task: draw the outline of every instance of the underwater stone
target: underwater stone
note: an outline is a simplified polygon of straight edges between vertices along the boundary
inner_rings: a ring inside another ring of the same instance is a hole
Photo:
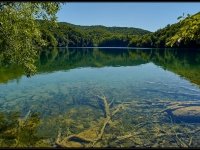
[[[173,112],[172,110],[172,115],[173,115],[175,120],[178,121],[182,121],[191,123],[198,122],[200,123],[200,106],[190,106],[188,107],[184,107],[176,109]]]

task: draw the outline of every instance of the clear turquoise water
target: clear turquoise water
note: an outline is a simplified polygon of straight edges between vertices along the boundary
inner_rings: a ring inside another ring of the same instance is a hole
[[[186,57],[178,57],[176,50],[156,50],[152,49],[147,50],[121,49],[118,53],[118,49],[63,49],[58,52],[55,50],[46,54],[41,55],[41,58],[38,63],[39,68],[38,73],[30,78],[28,78],[22,74],[18,79],[11,79],[6,82],[0,84],[0,108],[1,112],[20,111],[23,117],[29,110],[32,112],[39,112],[42,118],[55,117],[63,114],[76,105],[79,107],[86,105],[94,98],[94,95],[101,95],[102,93],[107,97],[108,101],[121,102],[142,101],[149,100],[153,102],[159,99],[169,101],[200,101],[200,89],[198,84],[200,72],[199,73],[200,65],[199,52],[194,52],[195,59],[187,58],[189,53],[185,53]],[[196,79],[192,79],[171,70],[175,65],[183,67],[178,69],[187,71],[188,68],[194,70]],[[163,51],[165,51],[165,55],[162,57]],[[184,55],[184,51],[179,54]],[[193,80],[198,81],[193,84]]]

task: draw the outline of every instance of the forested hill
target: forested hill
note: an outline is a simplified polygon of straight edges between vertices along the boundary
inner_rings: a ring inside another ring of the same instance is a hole
[[[176,23],[171,25],[169,23],[167,26],[152,33],[141,36],[134,36],[131,41],[130,40],[129,46],[134,47],[154,47],[158,48],[171,47],[185,47],[183,48],[192,47],[200,47],[200,12],[197,13],[191,16],[190,15],[177,17],[182,20]]]
[[[143,35],[149,33],[150,33],[150,31],[138,28],[130,27],[117,27],[115,26],[111,27],[107,27],[102,25],[98,25],[86,26],[75,25],[68,23],[60,22],[67,25],[68,25],[72,27],[75,27],[86,31],[89,32],[101,30],[106,32],[110,32],[114,34],[118,34],[131,35]]]
[[[55,46],[78,47],[89,47],[93,46],[106,47],[149,47],[154,48],[177,47],[200,47],[200,13],[190,16],[189,14],[187,17],[183,16],[178,18],[182,20],[177,21],[177,23],[173,24],[169,24],[165,27],[154,32],[149,31],[137,28],[130,27],[107,27],[99,25],[93,26],[86,26],[74,25],[69,23],[63,22],[59,22],[57,27],[52,27],[48,22],[39,20],[39,24],[41,25],[41,29],[43,37],[47,42],[47,46]]]
[[[127,46],[134,35],[141,36],[145,34],[152,33],[149,31],[137,28],[127,27],[107,27],[99,25],[95,26],[86,26],[74,25],[69,23],[63,22],[59,22],[57,27],[51,25],[48,21],[38,20],[43,37],[43,39],[47,40],[47,46],[62,46],[77,47],[98,46],[122,46],[126,47]]]

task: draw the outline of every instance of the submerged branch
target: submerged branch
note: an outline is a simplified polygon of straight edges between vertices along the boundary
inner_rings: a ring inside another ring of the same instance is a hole
[[[104,109],[106,118],[109,117],[110,117],[110,109],[108,103],[108,102],[105,96],[101,97],[99,95],[95,95],[100,99],[103,100],[104,105]]]
[[[63,138],[65,139],[61,141],[59,135],[56,141],[56,145],[60,146],[61,147],[67,147],[67,141],[84,142],[88,144],[92,144],[92,148],[99,140],[101,140],[105,131],[106,126],[108,125],[111,120],[111,117],[115,115],[115,114],[120,111],[119,110],[123,108],[124,104],[121,104],[116,107],[112,113],[110,111],[110,107],[113,101],[109,104],[108,103],[107,98],[104,96],[94,95],[98,98],[103,101],[104,106],[105,120],[103,122],[103,126],[101,128],[100,132],[97,136],[96,138],[92,139],[85,137],[84,138],[84,134],[82,135],[79,134],[86,132],[84,131],[82,132],[77,135],[78,134],[67,136],[69,137]],[[125,137],[123,138],[127,138],[129,137]]]

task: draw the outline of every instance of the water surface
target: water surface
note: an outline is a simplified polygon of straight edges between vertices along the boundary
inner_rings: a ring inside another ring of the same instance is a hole
[[[9,68],[2,68],[0,71],[0,109],[2,113],[8,113],[13,111],[20,112],[21,119],[29,113],[38,113],[41,122],[37,129],[35,136],[42,140],[38,140],[31,146],[54,146],[59,130],[61,130],[63,137],[83,132],[88,129],[105,117],[105,109],[96,96],[105,96],[108,103],[113,103],[110,106],[110,111],[120,104],[130,104],[113,117],[113,124],[107,126],[102,140],[95,146],[104,147],[163,147],[184,147],[184,142],[186,146],[198,147],[199,142],[198,139],[198,134],[191,132],[200,128],[198,118],[200,114],[195,116],[187,116],[181,120],[181,117],[174,116],[172,108],[179,104],[182,106],[199,106],[200,94],[200,51],[196,50],[172,49],[147,49],[105,48],[100,49],[96,48],[60,48],[41,53],[40,58],[37,63],[38,69],[38,73],[30,78],[25,76],[20,68],[13,67]],[[136,134],[124,140],[119,138],[128,133]],[[171,133],[163,133],[162,130],[170,129],[175,128]],[[182,144],[175,134],[171,134],[176,133],[181,135]],[[154,114],[159,113],[167,108],[164,113],[160,114],[155,118]],[[147,134],[149,130],[152,130],[151,136]],[[191,134],[191,136],[186,137],[186,134]],[[188,133],[184,132],[187,127]],[[192,136],[194,140],[190,143]],[[149,124],[148,122],[157,119]],[[165,134],[160,137],[160,133]],[[144,122],[144,126],[140,126]],[[139,124],[140,128],[136,128]],[[155,130],[159,128],[159,131]]]

